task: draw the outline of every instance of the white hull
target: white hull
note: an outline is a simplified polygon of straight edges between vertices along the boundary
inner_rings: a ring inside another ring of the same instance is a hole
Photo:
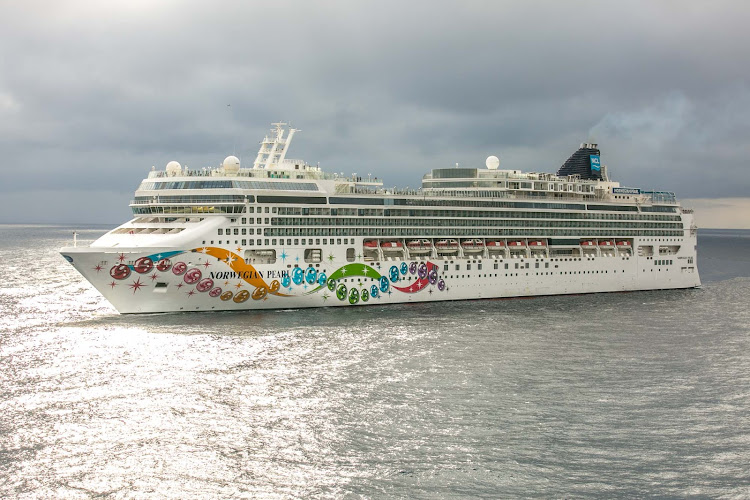
[[[157,256],[176,252],[168,249],[149,250],[142,248],[116,252],[93,248],[63,248],[61,253],[71,259],[74,266],[122,313],[273,309],[369,305],[421,302],[647,290],[692,288],[701,285],[694,259],[694,244],[682,244],[677,254],[650,258],[636,255],[622,255],[570,258],[493,258],[468,256],[464,258],[431,258],[367,262],[332,259],[315,267],[313,285],[305,281],[294,284],[294,264],[304,249],[287,249],[289,257],[274,264],[248,265],[227,249],[212,247],[208,253],[202,248],[180,250],[170,258],[170,268],[162,272],[156,268]],[[154,267],[140,274],[131,264],[127,278],[115,279],[109,274],[119,262],[133,261],[151,255]],[[173,272],[178,263],[185,263],[185,272],[178,274]],[[336,293],[341,285],[346,286],[346,293],[341,300]],[[319,283],[321,272],[329,278],[323,287]],[[395,265],[399,279],[393,281],[392,269]],[[336,282],[333,291],[328,286],[331,277]],[[300,269],[306,270],[308,265],[300,262]],[[373,286],[377,288],[377,297],[372,294]],[[381,276],[387,280],[387,288],[381,281]],[[358,290],[353,299],[351,290]],[[419,268],[423,264],[422,277]]]

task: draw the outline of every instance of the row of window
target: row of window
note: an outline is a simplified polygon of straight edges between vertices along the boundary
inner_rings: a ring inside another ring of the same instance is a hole
[[[471,218],[517,218],[548,219],[594,219],[617,220],[649,220],[680,221],[680,215],[656,215],[633,213],[621,213],[575,212],[571,213],[561,212],[498,211],[452,210],[388,209],[360,208],[328,208],[283,206],[285,207],[274,207],[274,211],[283,216],[298,216],[321,215],[344,216],[406,217]]]
[[[549,228],[562,227],[567,228],[582,227],[628,229],[658,228],[669,229],[682,229],[682,223],[658,222],[601,221],[558,221],[521,219],[517,220],[445,219],[407,219],[385,218],[312,218],[272,217],[270,225],[277,226],[355,226],[386,227],[395,226],[412,227],[528,227]]]
[[[649,236],[657,237],[662,236],[683,236],[683,230],[618,230],[610,229],[606,230],[586,229],[577,230],[567,229],[547,229],[543,231],[531,229],[471,229],[449,228],[434,229],[422,228],[375,228],[371,227],[357,228],[314,228],[304,227],[284,228],[274,227],[264,229],[264,234],[268,236],[339,236],[394,237],[412,238],[433,237],[534,237],[542,238],[561,236],[590,237],[620,237]]]

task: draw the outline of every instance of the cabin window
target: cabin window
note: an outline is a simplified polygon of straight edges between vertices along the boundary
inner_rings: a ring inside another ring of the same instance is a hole
[[[223,235],[223,229],[219,228],[221,229],[218,229],[218,235]]]
[[[347,248],[346,253],[346,258],[348,262],[352,262],[355,261],[356,256],[355,255],[355,249],[353,248]]]

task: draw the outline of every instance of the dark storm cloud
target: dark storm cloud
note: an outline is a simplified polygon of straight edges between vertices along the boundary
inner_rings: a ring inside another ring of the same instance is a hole
[[[151,164],[161,168],[172,158],[192,167],[215,165],[233,151],[250,163],[270,122],[285,118],[301,129],[289,153],[333,171],[373,173],[391,185],[417,186],[423,173],[436,166],[481,165],[490,153],[501,157],[503,167],[553,172],[582,141],[597,140],[615,179],[631,185],[674,190],[684,197],[747,196],[750,183],[747,167],[750,106],[747,20],[750,9],[741,2],[510,2],[327,2],[177,3],[128,2],[3,3],[0,24],[0,139],[3,179],[0,192],[77,192],[95,190],[121,192],[121,205],[102,212],[127,217],[124,205]]]

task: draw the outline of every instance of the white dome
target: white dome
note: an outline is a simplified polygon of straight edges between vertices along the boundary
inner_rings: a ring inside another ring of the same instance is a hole
[[[489,156],[486,160],[486,164],[487,168],[491,170],[495,170],[498,169],[500,162],[499,158],[496,156]]]
[[[222,165],[226,174],[235,174],[239,171],[240,167],[240,161],[237,157],[233,156],[229,156],[224,159]]]
[[[166,170],[167,174],[171,176],[175,176],[179,174],[180,173],[182,168],[180,164],[176,161],[170,161],[166,166]]]

